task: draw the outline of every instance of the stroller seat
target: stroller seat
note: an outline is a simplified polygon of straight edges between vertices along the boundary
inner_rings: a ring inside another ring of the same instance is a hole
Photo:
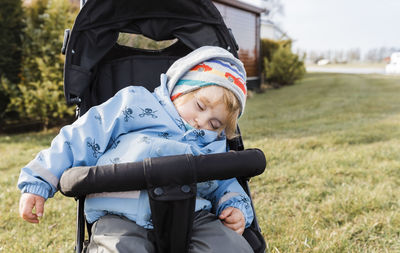
[[[82,115],[93,106],[103,103],[121,89],[132,84],[143,86],[150,90],[158,86],[160,74],[165,72],[177,59],[202,46],[209,45],[225,48],[238,58],[238,47],[232,34],[226,26],[220,14],[210,0],[149,0],[145,1],[131,0],[90,0],[84,5],[76,19],[73,29],[65,33],[63,49],[66,55],[64,70],[64,90],[67,103],[77,105],[78,116]],[[79,188],[84,181],[76,180],[88,178],[85,174],[76,175],[74,171],[89,172],[93,175],[108,175],[108,177],[96,177],[88,179],[103,183],[92,185],[104,185],[108,191],[117,191],[139,189],[147,189],[149,193],[158,253],[177,252],[186,252],[188,243],[193,215],[189,213],[181,227],[182,231],[179,238],[174,237],[178,233],[166,231],[165,220],[181,217],[184,212],[178,213],[174,210],[193,210],[196,182],[200,182],[196,168],[210,167],[206,162],[211,160],[220,165],[236,165],[225,162],[231,159],[243,167],[233,169],[227,168],[223,175],[218,174],[215,179],[236,177],[249,196],[248,178],[264,172],[266,159],[260,150],[244,150],[242,139],[238,137],[228,142],[229,148],[238,152],[207,156],[195,157],[181,156],[154,158],[135,164],[122,164],[115,167],[91,167],[64,173],[60,182],[60,192],[78,199],[77,232],[76,252],[82,252],[85,230],[85,221],[83,209],[85,194],[104,191],[106,189],[93,189],[85,183],[84,189]],[[141,34],[156,41],[178,39],[172,46],[158,50],[146,50],[119,45],[117,41],[120,32],[136,34]],[[174,169],[178,163],[182,176],[180,184],[173,186],[168,186],[168,176],[140,177],[144,171],[153,171],[152,175],[164,175],[154,171],[170,162]],[[245,230],[244,236],[249,242],[255,252],[265,252],[265,246],[255,214],[255,219],[250,227]],[[122,168],[135,174],[135,178],[141,178],[138,183],[127,182],[130,188],[123,189],[114,187],[124,185],[118,179],[134,178],[115,175],[116,168]],[[240,173],[246,170],[246,159],[251,159],[257,168],[251,173]],[[159,196],[154,190],[160,186],[160,181],[163,188],[168,194]],[[192,191],[182,193],[181,187],[188,184]],[[205,179],[213,178],[210,168],[205,172]],[[114,171],[111,175],[118,181],[110,181],[110,171]]]

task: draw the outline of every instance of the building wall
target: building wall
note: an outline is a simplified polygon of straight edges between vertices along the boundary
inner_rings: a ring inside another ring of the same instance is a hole
[[[261,26],[261,38],[273,39],[275,40],[279,39],[275,30],[275,28],[273,24],[266,24],[262,23]]]
[[[260,53],[259,30],[259,16],[255,13],[250,12],[237,8],[214,2],[215,5],[220,12],[228,28],[231,28],[234,36],[239,46],[239,52],[238,52],[240,60],[242,60],[245,66],[249,81],[255,80],[255,79],[259,80],[260,72],[259,57]]]

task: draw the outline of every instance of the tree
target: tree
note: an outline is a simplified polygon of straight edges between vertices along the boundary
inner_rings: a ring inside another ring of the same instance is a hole
[[[38,0],[33,2],[27,11],[27,22],[26,35],[24,39],[23,68],[21,81],[18,86],[18,90],[14,92],[14,96],[11,99],[12,109],[16,110],[22,118],[40,120],[46,128],[52,120],[56,120],[73,114],[73,110],[67,108],[64,98],[63,91],[63,73],[64,57],[61,55],[60,50],[62,45],[64,29],[71,26],[78,10],[70,4],[68,0]]]
[[[30,82],[40,80],[40,72],[35,57],[41,55],[42,51],[43,42],[44,42],[41,36],[43,32],[42,30],[44,26],[44,16],[47,9],[48,0],[34,0],[25,10],[25,20],[26,26],[23,40],[22,79],[22,84],[26,85]]]
[[[0,78],[4,76],[9,80],[16,83],[19,81],[19,77],[22,51],[21,49],[22,43],[23,27],[24,29],[23,17],[22,2],[17,0],[1,0],[0,3],[0,73]]]
[[[0,122],[3,121],[4,116],[10,100],[9,95],[4,87],[5,85],[9,86],[16,85],[19,81],[20,77],[22,52],[21,48],[22,44],[22,38],[24,25],[23,20],[22,2],[18,0],[0,0]]]
[[[157,50],[165,48],[174,44],[177,40],[178,39],[160,41],[156,41],[144,36],[140,34],[139,34],[120,33],[117,42],[118,44],[130,47],[144,49]]]
[[[347,51],[347,58],[349,62],[356,62],[360,61],[361,57],[361,52],[359,48],[352,48]]]
[[[277,16],[283,16],[284,14],[284,7],[281,1],[282,0],[262,0],[264,8],[266,8],[268,11],[267,18],[270,20],[276,21]]]

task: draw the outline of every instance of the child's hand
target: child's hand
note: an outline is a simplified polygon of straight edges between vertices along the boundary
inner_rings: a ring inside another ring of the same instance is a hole
[[[20,200],[19,209],[20,216],[25,220],[32,223],[39,223],[39,221],[38,217],[42,217],[43,216],[45,199],[42,197],[34,194],[28,193],[23,193],[21,196]],[[33,211],[34,207],[36,211],[34,214]]]
[[[221,219],[223,224],[234,231],[241,235],[243,234],[245,227],[245,220],[244,216],[240,210],[236,208],[231,207],[227,207],[229,208],[224,209],[219,216],[219,219]]]

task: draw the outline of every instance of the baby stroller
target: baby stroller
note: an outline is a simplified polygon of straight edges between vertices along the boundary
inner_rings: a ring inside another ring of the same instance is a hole
[[[174,61],[195,49],[205,45],[219,46],[225,48],[237,57],[238,46],[232,34],[225,25],[220,14],[210,0],[148,0],[144,1],[134,0],[90,0],[82,7],[71,32],[66,30],[62,52],[66,55],[64,71],[64,88],[67,104],[77,104],[77,114],[82,115],[91,107],[102,103],[126,86],[132,84],[144,86],[149,90],[153,90],[158,84],[160,74],[165,72]],[[264,154],[259,150],[244,150],[241,137],[228,142],[230,150],[238,151],[219,154],[196,156],[182,155],[147,159],[142,162],[104,166],[99,166],[72,168],[64,173],[59,184],[60,191],[66,196],[75,197],[78,201],[76,252],[82,252],[85,235],[84,199],[86,194],[107,191],[122,191],[148,189],[156,244],[159,253],[174,252],[187,252],[190,239],[196,193],[196,183],[210,180],[236,177],[249,195],[248,179],[263,172],[266,165]],[[145,50],[116,44],[119,32],[141,34],[156,41],[178,39],[172,46],[159,50]],[[265,252],[265,244],[256,217],[251,226],[245,230],[243,235],[256,252]],[[90,225],[86,223],[88,230],[90,235]]]

